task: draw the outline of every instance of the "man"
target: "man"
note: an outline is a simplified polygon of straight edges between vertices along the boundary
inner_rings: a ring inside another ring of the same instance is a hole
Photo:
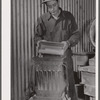
[[[35,37],[35,43],[36,45],[39,40],[43,40],[57,42],[62,42],[66,43],[66,53],[65,51],[66,58],[65,58],[63,63],[67,65],[65,66],[68,66],[68,72],[69,88],[69,95],[71,98],[71,100],[77,100],[77,98],[75,90],[74,82],[73,67],[72,54],[71,47],[76,45],[78,43],[80,36],[77,25],[75,21],[75,19],[71,13],[66,11],[64,11],[59,7],[59,3],[58,0],[44,0],[43,3],[47,5],[48,11],[48,12],[44,14],[38,19],[38,23],[36,28]]]

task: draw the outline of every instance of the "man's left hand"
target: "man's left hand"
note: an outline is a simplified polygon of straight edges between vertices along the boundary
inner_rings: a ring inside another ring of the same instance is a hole
[[[68,48],[69,46],[69,43],[66,41],[62,41],[61,44],[62,42],[65,46],[64,47],[65,52]]]

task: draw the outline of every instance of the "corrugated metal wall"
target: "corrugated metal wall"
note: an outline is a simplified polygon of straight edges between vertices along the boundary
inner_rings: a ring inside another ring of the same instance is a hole
[[[34,40],[33,42],[34,34],[34,24],[39,16],[45,12],[47,11],[47,9],[45,5],[41,4],[42,0],[11,0],[11,96],[12,100],[23,100],[24,92],[28,85],[29,81],[31,61],[31,59],[34,53]],[[90,44],[88,36],[88,27],[87,27],[90,23],[95,17],[95,6],[96,0],[59,0],[60,2],[60,6],[64,9],[69,11],[72,12],[75,17],[76,21],[78,24],[78,26],[82,35],[82,39],[81,39],[80,43],[73,48],[73,52],[81,53],[84,52],[91,52],[92,50],[91,44]]]

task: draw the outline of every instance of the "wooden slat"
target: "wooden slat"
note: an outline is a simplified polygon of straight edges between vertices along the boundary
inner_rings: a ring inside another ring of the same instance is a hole
[[[84,67],[80,66],[78,70],[80,71],[87,72],[95,73],[95,66],[82,66]]]
[[[85,84],[84,89],[84,94],[90,96],[90,97],[94,97],[95,99],[95,87],[90,85]],[[89,99],[91,100],[93,98]]]

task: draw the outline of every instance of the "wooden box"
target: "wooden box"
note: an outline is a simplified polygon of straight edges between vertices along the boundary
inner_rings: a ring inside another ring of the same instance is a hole
[[[58,55],[64,55],[65,49],[66,44],[65,44],[61,42],[57,42],[43,41],[39,41],[38,44],[37,48],[38,52],[38,53],[45,54]]]
[[[95,86],[95,73],[83,72],[81,72],[81,82],[82,84],[86,84],[90,85]]]
[[[79,71],[81,71],[81,83],[84,84],[95,86],[95,66],[86,66],[82,67],[79,67]]]
[[[82,66],[84,67],[79,67],[79,71],[81,71],[81,83],[84,84],[84,94],[90,96],[95,97],[95,66]]]
[[[84,94],[87,95],[95,97],[95,86],[93,86],[85,84],[84,87]]]
[[[91,59],[89,59],[89,65],[91,66],[95,66],[95,57]]]

